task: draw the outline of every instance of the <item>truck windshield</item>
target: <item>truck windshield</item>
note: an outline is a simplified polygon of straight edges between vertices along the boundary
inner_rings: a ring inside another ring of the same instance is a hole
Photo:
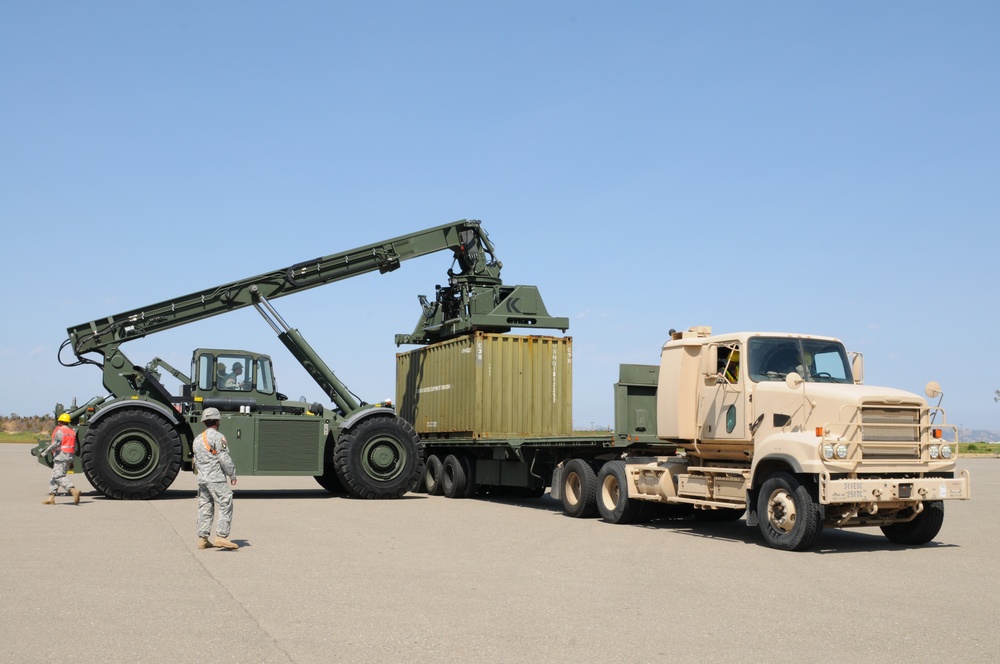
[[[754,337],[749,340],[748,347],[750,379],[756,382],[784,380],[789,373],[796,372],[807,382],[853,383],[853,378],[845,349],[841,343],[821,340],[771,337]]]

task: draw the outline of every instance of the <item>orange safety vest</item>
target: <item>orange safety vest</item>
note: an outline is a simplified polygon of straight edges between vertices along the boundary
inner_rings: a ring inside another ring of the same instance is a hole
[[[68,426],[64,425],[59,425],[53,432],[53,439],[58,431],[62,433],[61,446],[60,450],[61,452],[73,454],[75,452],[76,440],[76,434],[75,430]]]
[[[202,441],[206,449],[210,454],[214,455],[218,454],[217,450],[212,447],[208,444],[207,437],[207,428],[202,435]]]

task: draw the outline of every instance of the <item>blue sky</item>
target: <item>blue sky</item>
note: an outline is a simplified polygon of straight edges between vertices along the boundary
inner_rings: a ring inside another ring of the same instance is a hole
[[[480,219],[496,245],[506,283],[537,284],[551,314],[570,317],[574,349],[574,420],[578,426],[611,425],[618,363],[655,363],[668,329],[710,324],[715,331],[764,330],[833,335],[866,356],[866,382],[921,392],[928,379],[942,383],[949,422],[1000,431],[1000,376],[994,368],[1000,167],[1000,6],[987,2],[282,2],[93,2],[5,2],[0,9],[0,269],[5,326],[0,333],[0,413],[37,414],[103,393],[98,369],[60,367],[55,353],[72,325],[309,259],[463,218]],[[279,300],[274,304],[360,397],[373,402],[394,392],[394,333],[411,331],[419,314],[418,298],[443,281],[451,261],[443,254],[411,261],[394,273],[357,278]],[[281,391],[315,400],[322,395],[254,311],[245,310],[148,337],[123,348],[140,365],[157,355],[185,369],[196,346],[246,348],[272,354]]]

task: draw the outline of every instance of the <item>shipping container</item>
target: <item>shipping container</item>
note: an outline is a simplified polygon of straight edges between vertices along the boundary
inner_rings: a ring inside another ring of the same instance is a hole
[[[572,433],[572,337],[530,336],[477,333],[397,354],[396,404],[400,416],[412,423],[420,436],[462,437],[478,439],[546,435],[568,435]]]

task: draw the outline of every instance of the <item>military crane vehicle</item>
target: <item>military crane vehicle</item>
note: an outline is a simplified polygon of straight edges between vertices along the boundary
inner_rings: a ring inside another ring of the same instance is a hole
[[[383,274],[399,268],[402,262],[439,251],[452,251],[453,259],[446,286],[438,286],[434,302],[421,296],[421,314],[413,333],[395,337],[402,343],[427,344],[479,331],[502,333],[521,326],[566,330],[569,319],[549,316],[536,287],[503,285],[494,247],[478,220],[462,220],[297,264],[73,326],[57,355],[64,366],[93,365],[101,369],[107,395],[95,397],[80,406],[56,406],[56,416],[68,412],[80,440],[75,461],[98,492],[113,499],[151,499],[168,489],[181,469],[191,470],[191,442],[200,428],[200,414],[210,406],[222,411],[220,431],[228,438],[230,451],[240,475],[312,475],[325,488],[364,498],[395,498],[413,488],[422,476],[424,463],[421,439],[389,403],[367,403],[352,393],[301,335],[281,318],[270,300],[375,271]],[[270,356],[246,350],[203,348],[194,351],[189,376],[156,357],[143,367],[127,357],[122,348],[128,341],[251,306],[255,308],[332,402],[333,406],[290,400],[276,388]],[[172,395],[160,381],[162,369],[181,382],[180,395]],[[76,361],[63,361],[67,347]],[[39,462],[51,465],[51,457],[39,456]],[[45,446],[40,444],[31,451],[37,456]]]

